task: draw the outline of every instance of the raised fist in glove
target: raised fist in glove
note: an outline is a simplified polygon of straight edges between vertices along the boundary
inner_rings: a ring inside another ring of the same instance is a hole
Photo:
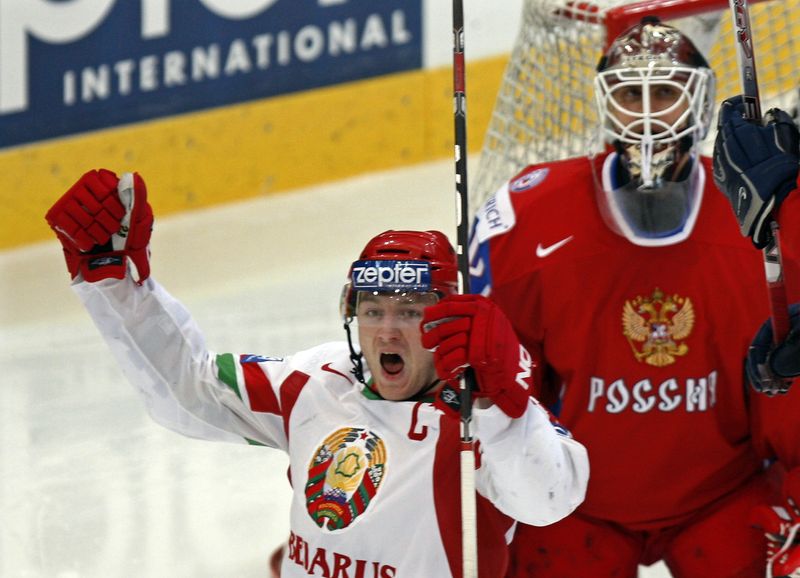
[[[439,378],[447,382],[455,381],[467,367],[472,367],[475,373],[479,390],[473,395],[489,398],[513,419],[519,417],[525,412],[532,389],[532,360],[530,355],[520,343],[509,321],[496,304],[481,295],[452,295],[425,309],[422,325],[423,329],[422,343],[425,348],[433,350],[435,367]]]
[[[770,221],[784,199],[797,185],[798,165],[800,159],[798,131],[790,116],[782,110],[772,109],[766,113],[763,124],[743,119],[743,107],[742,96],[726,99],[721,105],[718,122],[718,131],[713,152],[714,178],[717,187],[726,195],[734,210],[743,235],[749,236],[757,248],[764,248],[771,239]]]
[[[149,277],[149,243],[153,221],[153,214],[147,199],[145,183],[137,173],[124,173],[120,179],[111,171],[101,169],[87,172],[50,208],[45,218],[62,244],[69,272],[74,280],[80,274],[88,283],[107,278],[124,278],[129,267],[136,282],[140,284]]]
[[[772,506],[759,506],[753,513],[752,519],[753,525],[760,528],[764,531],[767,544],[767,576],[775,578],[792,578],[800,576],[800,502],[800,470],[793,470],[786,476],[783,486],[783,501],[780,505]]]
[[[785,340],[776,346],[773,342],[773,333],[771,320],[767,319],[761,327],[754,338],[749,349],[746,362],[746,369],[748,377],[755,390],[769,394],[785,393],[791,383],[791,378],[800,375],[800,303],[795,303],[789,309],[791,330]]]

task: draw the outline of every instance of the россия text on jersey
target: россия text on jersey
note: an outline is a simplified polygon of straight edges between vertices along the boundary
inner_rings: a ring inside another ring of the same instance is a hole
[[[680,410],[690,413],[709,411],[716,405],[717,371],[713,371],[706,377],[680,380],[675,378],[666,379],[658,383],[648,379],[642,379],[633,383],[626,383],[624,379],[607,380],[599,377],[591,377],[589,399],[587,412],[604,411],[611,414],[617,414],[629,409],[636,413],[646,413],[652,411],[669,412]]]

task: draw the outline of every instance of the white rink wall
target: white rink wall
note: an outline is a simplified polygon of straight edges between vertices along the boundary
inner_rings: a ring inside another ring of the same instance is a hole
[[[463,0],[464,6],[465,34],[465,56],[471,60],[509,53],[517,34],[522,10],[523,0],[501,0],[497,2],[490,2],[486,0]],[[423,6],[423,60],[423,67],[432,68],[448,65],[452,62],[452,24],[451,10],[452,2],[445,0],[425,0]]]

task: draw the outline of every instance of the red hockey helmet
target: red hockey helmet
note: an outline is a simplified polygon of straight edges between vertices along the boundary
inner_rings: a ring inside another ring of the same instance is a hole
[[[659,66],[682,66],[710,68],[709,64],[690,39],[677,29],[661,22],[657,16],[644,16],[639,24],[630,28],[615,39],[598,64],[597,71],[601,72],[613,68]]]
[[[441,296],[458,293],[458,267],[456,253],[445,234],[438,231],[400,231],[390,230],[379,234],[370,240],[362,251],[358,260],[352,264],[342,295],[341,312],[346,321],[355,316],[357,292],[366,291],[381,293],[434,292]]]

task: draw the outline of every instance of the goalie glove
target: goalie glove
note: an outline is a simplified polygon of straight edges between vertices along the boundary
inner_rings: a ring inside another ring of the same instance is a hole
[[[433,352],[436,370],[440,379],[450,384],[456,381],[467,367],[472,367],[475,373],[478,386],[475,396],[489,398],[509,416],[515,418],[522,416],[526,410],[532,390],[532,375],[533,363],[530,355],[520,343],[509,321],[497,305],[481,295],[452,295],[444,298],[436,304],[425,308],[422,324],[422,345]]]
[[[762,325],[751,343],[746,360],[746,372],[751,384],[755,390],[771,395],[777,393],[786,393],[793,377],[800,375],[800,302],[790,306],[789,311],[791,329],[786,339],[776,346],[773,342],[773,332],[770,318]]]
[[[722,104],[718,120],[718,130],[713,153],[714,179],[717,186],[727,197],[738,220],[742,234],[750,237],[756,248],[764,248],[772,239],[770,223],[786,196],[797,186],[798,166],[800,159],[798,131],[790,116],[780,109],[772,109],[767,112],[762,125],[744,119],[742,96],[726,99]]]
[[[129,267],[136,282],[141,285],[149,276],[149,243],[153,221],[152,210],[148,202],[145,184],[138,174],[124,173],[120,179],[111,171],[101,169],[87,172],[50,208],[45,218],[62,244],[68,270],[73,280],[80,275],[84,281],[93,282],[108,278],[124,278]]]

